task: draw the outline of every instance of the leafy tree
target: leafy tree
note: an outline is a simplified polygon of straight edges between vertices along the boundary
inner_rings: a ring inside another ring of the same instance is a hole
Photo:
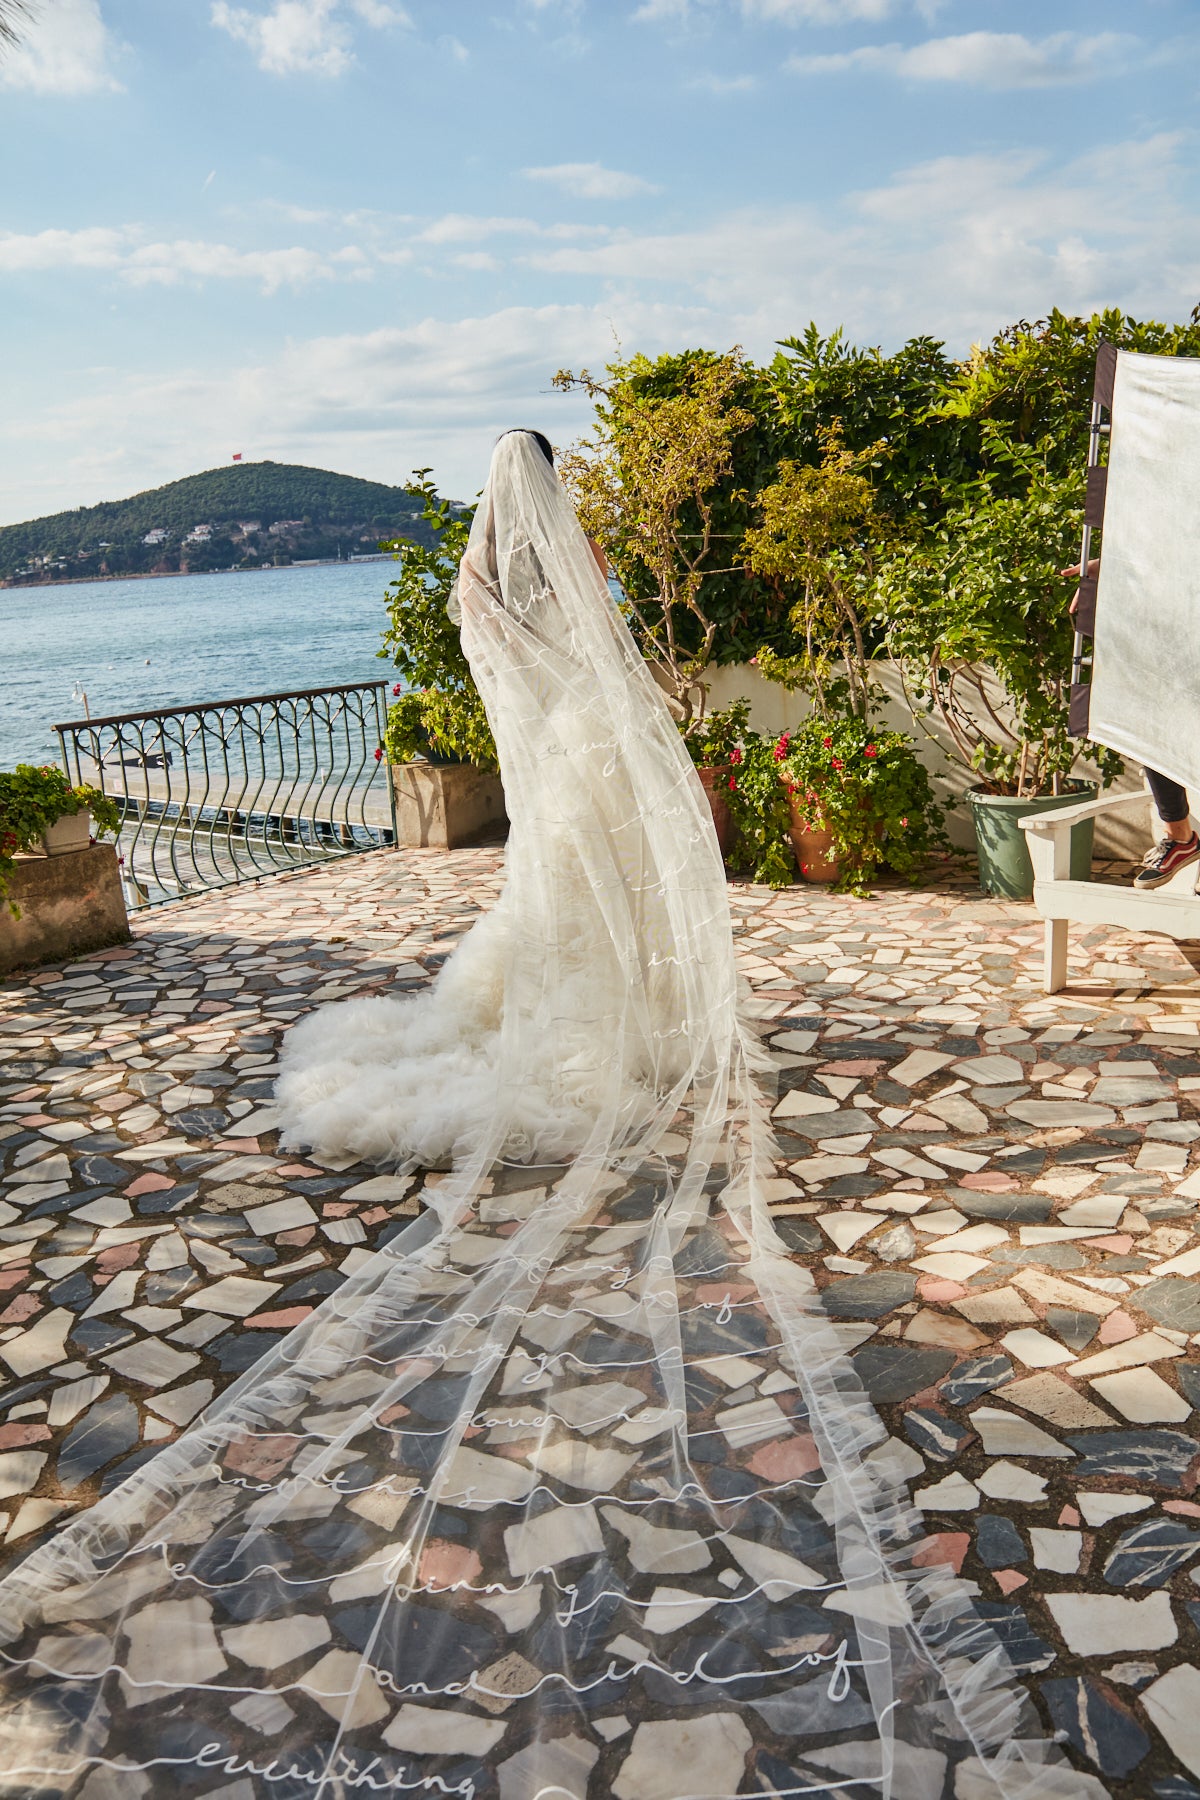
[[[878,549],[888,538],[888,524],[878,509],[876,493],[863,468],[877,461],[878,444],[856,452],[845,447],[839,421],[822,431],[822,461],[814,466],[782,461],[776,479],[758,494],[762,522],[745,534],[744,545],[749,566],[773,585],[782,605],[790,605],[788,621],[800,648],[789,655],[762,646],[756,660],[762,674],[788,688],[802,688],[811,696],[815,710],[824,717],[846,709],[865,721],[872,707],[868,637],[872,574]]]
[[[1200,356],[1200,306],[1184,326],[1137,320],[1115,308],[1084,317],[1065,315],[1057,309],[1038,322],[1021,321],[999,332],[987,347],[976,347],[968,359],[949,372],[944,395],[934,411],[940,421],[978,429],[982,461],[1001,491],[1020,492],[1041,466],[1056,478],[1072,474],[1085,463],[1096,354],[1102,344],[1149,354]],[[1035,451],[1033,464],[1021,452]]]
[[[878,509],[894,521],[919,526],[944,512],[954,491],[978,474],[980,434],[976,421],[941,411],[946,394],[959,369],[938,340],[924,336],[911,339],[893,353],[848,345],[840,328],[827,337],[811,322],[802,335],[781,340],[776,355],[762,376],[775,415],[774,436],[780,454],[797,463],[820,466],[829,432],[836,429],[847,449],[867,458]]]
[[[891,652],[903,669],[914,714],[937,715],[963,765],[975,771],[988,791],[1028,798],[1057,791],[1079,757],[1080,745],[1067,731],[1068,686],[1073,630],[1067,607],[1072,582],[1058,574],[1077,548],[1083,482],[1081,472],[1058,478],[1044,471],[1035,477],[1026,472],[1026,492],[1005,495],[992,479],[978,483],[924,540],[902,546],[882,566],[876,587]],[[1123,766],[1114,752],[1099,750],[1096,754],[1106,782]]]
[[[769,399],[759,373],[737,349],[721,354],[694,350],[655,361],[639,356],[609,366],[606,380],[560,370],[554,384],[562,389],[583,388],[597,403],[593,435],[560,458],[560,469],[588,532],[602,543],[623,590],[629,620],[647,658],[660,672],[674,710],[686,726],[704,713],[703,670],[711,660],[740,661],[751,655],[764,635],[763,615],[778,609],[771,590],[748,571],[739,550],[744,531],[753,521],[753,494],[768,480],[777,460]]]

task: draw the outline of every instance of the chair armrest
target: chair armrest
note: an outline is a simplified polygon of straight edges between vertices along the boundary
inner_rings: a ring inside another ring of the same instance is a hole
[[[1145,789],[1101,798],[1074,806],[1022,817],[1017,822],[1026,833],[1052,837],[1062,830],[1068,830],[1077,823],[1125,805],[1149,803],[1150,797]]]

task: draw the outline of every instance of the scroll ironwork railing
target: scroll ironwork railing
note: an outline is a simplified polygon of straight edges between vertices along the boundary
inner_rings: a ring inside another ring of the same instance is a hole
[[[386,681],[221,701],[56,725],[64,767],[72,783],[91,782],[116,801],[122,816],[118,845],[129,903],[140,908],[396,842],[395,810],[389,765],[375,754],[385,732]]]

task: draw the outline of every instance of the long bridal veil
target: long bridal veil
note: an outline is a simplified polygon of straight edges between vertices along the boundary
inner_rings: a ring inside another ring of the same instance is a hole
[[[181,1793],[237,1800],[414,1792],[505,1800],[716,1800],[752,1793],[848,1800],[1103,1800],[1103,1787],[1060,1760],[963,1585],[932,1558],[882,1428],[864,1399],[808,1275],[785,1255],[767,1216],[772,1065],[741,1013],[723,869],[700,784],[550,466],[527,433],[501,439],[458,582],[462,637],[499,746],[511,825],[504,892],[421,997],[325,1006],[291,1033],[279,1092],[287,1142],[403,1168],[450,1160],[430,1207],[214,1403],[195,1427],[28,1559],[0,1586],[3,1792],[115,1800]]]

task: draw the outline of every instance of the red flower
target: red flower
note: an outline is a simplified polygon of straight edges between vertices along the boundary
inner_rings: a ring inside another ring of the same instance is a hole
[[[728,782],[728,789],[731,791],[736,791],[737,785],[736,777],[731,775]]]
[[[867,758],[874,758],[878,755],[877,748],[873,743],[865,747],[864,754]]]
[[[823,747],[830,748],[832,747],[832,740],[831,736],[826,736],[823,740]]]
[[[902,828],[907,828],[908,824],[908,821],[906,817],[902,817],[900,820],[900,824]]]
[[[792,783],[785,783],[786,791],[789,796],[795,795],[797,789],[796,785]]]
[[[393,697],[399,696],[402,691],[402,684],[398,682],[393,686],[392,691]]]
[[[383,756],[383,751],[382,747],[377,747],[374,753],[374,757],[377,763],[381,761]]]
[[[734,747],[730,753],[730,763],[735,766],[740,764],[743,760],[743,754],[740,748]]]
[[[840,771],[844,766],[843,760],[833,756],[831,759],[831,766],[836,770]]]

